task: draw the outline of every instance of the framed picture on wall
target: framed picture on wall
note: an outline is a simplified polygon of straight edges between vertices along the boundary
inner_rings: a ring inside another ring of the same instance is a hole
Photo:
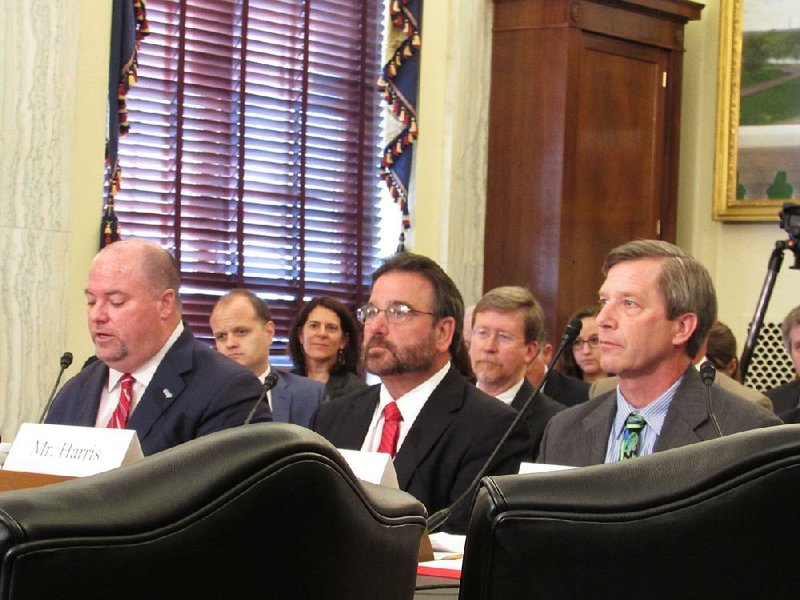
[[[721,0],[721,16],[718,88],[716,156],[714,188],[714,219],[724,221],[777,221],[783,202],[800,199],[800,0]]]

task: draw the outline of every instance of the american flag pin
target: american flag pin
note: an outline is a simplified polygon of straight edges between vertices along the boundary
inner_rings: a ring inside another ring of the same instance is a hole
[[[163,394],[166,399],[171,399],[173,396],[172,392],[169,389],[165,388],[163,390]]]

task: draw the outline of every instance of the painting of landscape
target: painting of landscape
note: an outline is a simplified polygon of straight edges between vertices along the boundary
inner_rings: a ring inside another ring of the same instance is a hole
[[[742,26],[742,41],[739,120],[735,196],[737,201],[768,200],[790,200],[800,197],[800,0],[744,0]]]

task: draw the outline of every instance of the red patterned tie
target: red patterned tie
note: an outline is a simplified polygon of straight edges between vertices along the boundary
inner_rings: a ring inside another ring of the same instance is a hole
[[[107,428],[115,428],[120,429],[125,428],[130,412],[132,398],[133,384],[135,380],[131,374],[125,373],[120,381],[120,394],[118,404],[107,425]]]
[[[396,402],[390,402],[384,409],[384,422],[381,440],[379,445],[378,452],[388,453],[393,457],[396,455],[400,423],[402,420],[402,416],[397,406]]]

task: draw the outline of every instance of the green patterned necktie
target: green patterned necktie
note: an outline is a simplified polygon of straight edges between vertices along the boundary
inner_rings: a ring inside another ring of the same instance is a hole
[[[638,456],[641,443],[641,431],[646,424],[645,420],[639,412],[631,412],[625,420],[622,442],[620,448],[620,455],[619,460],[626,460]]]

